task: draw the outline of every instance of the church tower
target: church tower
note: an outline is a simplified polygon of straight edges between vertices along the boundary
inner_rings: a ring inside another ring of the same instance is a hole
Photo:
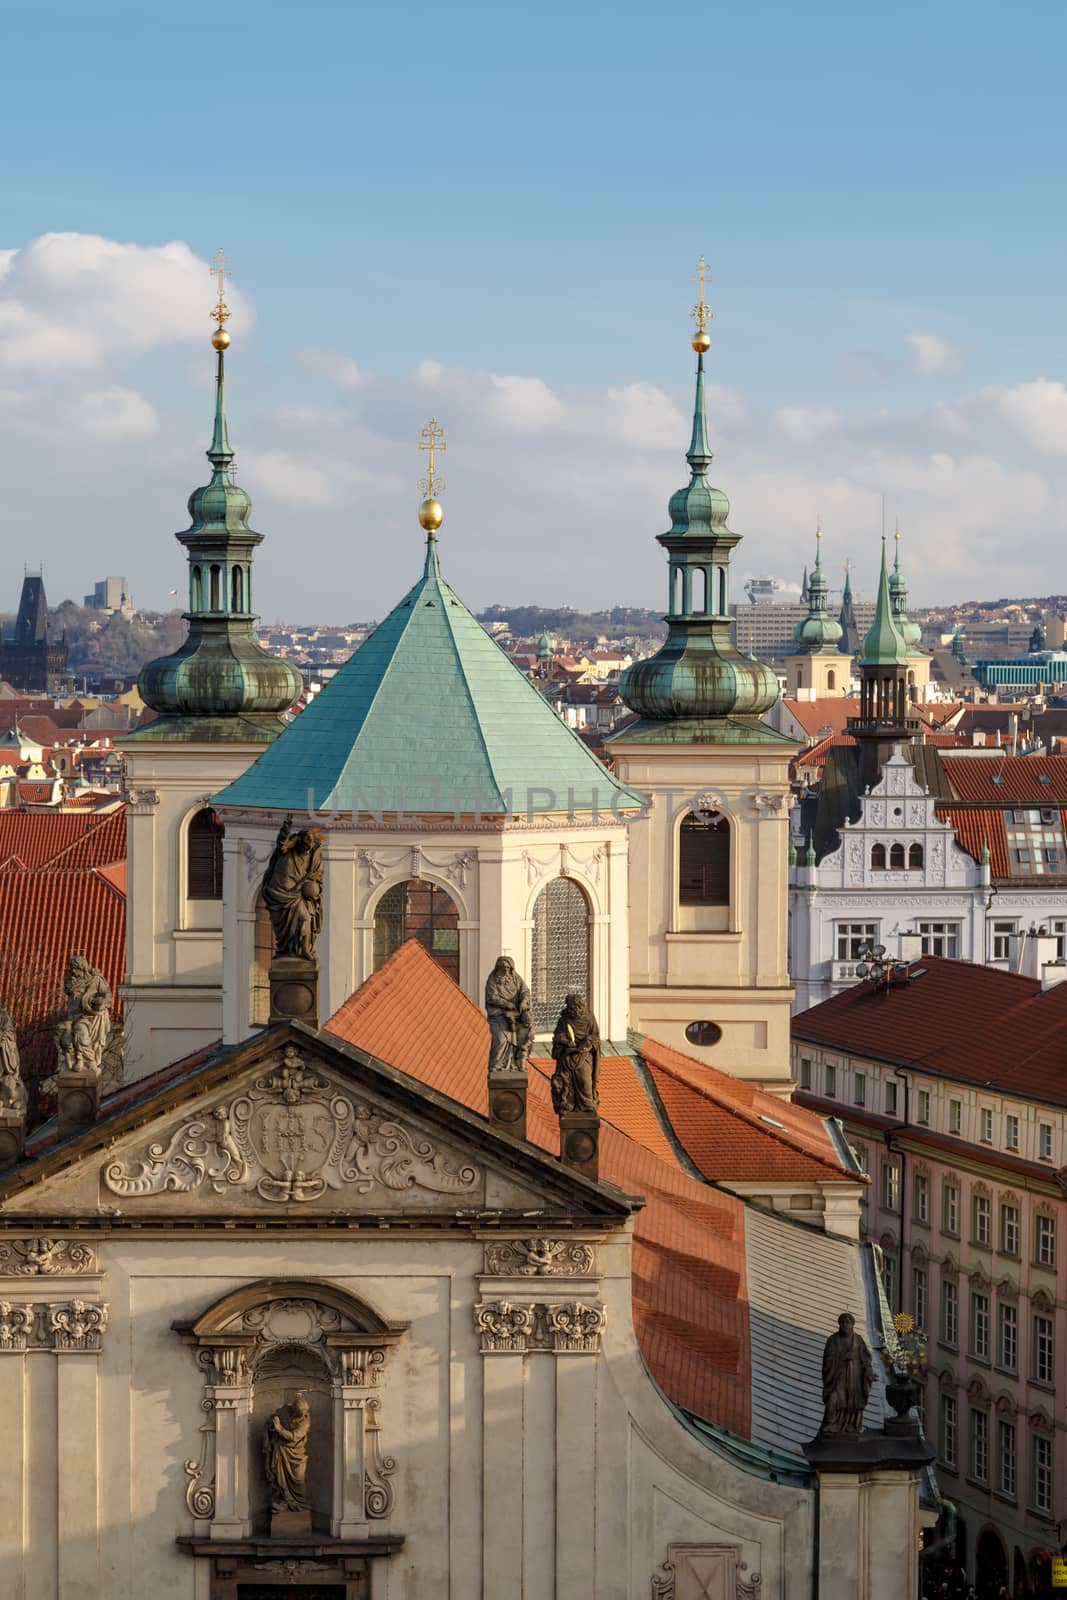
[[[711,460],[705,412],[704,356],[710,345],[702,260],[693,347],[698,355],[689,483],[669,501],[670,529],[657,537],[668,557],[668,637],[657,654],[633,664],[623,676],[620,693],[639,718],[608,741],[618,775],[626,785],[651,797],[650,809],[630,827],[631,1026],[737,1075],[786,1094],[790,1091],[789,1013],[792,994],[787,965],[787,878],[789,761],[797,746],[762,721],[779,694],[772,668],[738,652],[730,638],[729,558],[740,537],[727,528],[729,501],[706,477]]]
[[[262,649],[253,633],[252,557],[263,536],[250,527],[251,499],[236,483],[225,408],[225,353],[230,343],[222,282],[227,270],[220,251],[215,268],[219,285],[212,344],[216,352],[216,396],[209,484],[194,491],[188,503],[191,526],[176,536],[188,553],[187,639],[173,655],[152,661],[142,669],[137,687],[155,719],[123,738],[128,802],[128,860],[125,1075],[128,1082],[219,1038],[222,1032],[223,830],[209,799],[214,792],[243,774],[283,728],[285,713],[301,693],[302,680],[293,667]]]
[[[863,641],[860,654],[861,702],[859,717],[848,718],[847,728],[860,746],[861,780],[865,788],[878,780],[876,775],[890,755],[894,745],[911,739],[920,727],[919,719],[909,716],[910,700],[908,678],[911,661],[910,646],[899,625],[894,610],[886,564],[885,538],[883,534],[879,582],[873,623]]]
[[[900,563],[900,533],[898,528],[894,531],[895,555],[893,570],[889,577],[888,584],[894,620],[908,647],[909,661],[907,680],[909,699],[921,701],[924,697],[923,691],[930,680],[931,668],[931,656],[919,647],[922,631],[920,625],[910,620],[907,613],[907,587]]]
[[[808,616],[795,630],[795,651],[785,658],[787,691],[800,699],[813,699],[849,693],[851,675],[840,654],[841,626],[830,615],[827,608],[828,584],[821,563],[821,527],[816,534],[817,545],[815,564],[809,579],[805,569]]]

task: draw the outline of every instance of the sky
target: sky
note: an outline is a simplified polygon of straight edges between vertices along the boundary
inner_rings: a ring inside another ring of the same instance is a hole
[[[0,467],[4,488],[0,607],[14,607],[24,565],[43,565],[50,602],[81,597],[107,572],[128,575],[137,604],[165,608],[184,587],[185,499],[204,479],[213,403],[209,260],[221,245],[233,264],[227,399],[238,473],[260,532],[253,601],[264,619],[340,623],[381,617],[421,571],[418,433],[434,415],[445,428],[442,570],[468,604],[666,605],[666,501],[685,480],[694,362],[689,344],[696,258],[709,260],[711,478],[732,500],[734,599],[750,574],[797,586],[820,520],[832,588],[850,559],[857,592],[874,592],[882,517],[898,524],[913,604],[1067,591],[1067,377],[1064,57],[1067,9],[1048,3],[778,3],[451,4],[133,4],[0,1],[8,68],[0,114]]]

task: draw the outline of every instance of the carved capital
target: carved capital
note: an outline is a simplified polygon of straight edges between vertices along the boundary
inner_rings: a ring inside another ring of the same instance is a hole
[[[47,1328],[52,1337],[53,1348],[59,1352],[79,1351],[99,1352],[102,1334],[107,1325],[109,1310],[107,1303],[90,1303],[75,1299],[68,1302],[49,1306],[46,1315]]]
[[[160,803],[160,795],[158,790],[148,787],[126,789],[125,797],[129,813],[133,815],[149,815],[157,809]]]
[[[22,1351],[26,1349],[34,1331],[35,1317],[33,1307],[0,1300],[0,1353]]]
[[[577,1301],[568,1303],[548,1304],[545,1309],[547,1327],[553,1341],[553,1349],[557,1352],[595,1352],[599,1350],[607,1313],[603,1305]]]
[[[482,1352],[525,1352],[528,1339],[533,1332],[535,1307],[531,1304],[517,1304],[504,1300],[478,1302],[474,1308],[476,1326],[481,1338]]]
[[[96,1272],[97,1258],[94,1246],[71,1240],[38,1236],[38,1237],[0,1241],[0,1276],[26,1276],[50,1274],[78,1274]]]

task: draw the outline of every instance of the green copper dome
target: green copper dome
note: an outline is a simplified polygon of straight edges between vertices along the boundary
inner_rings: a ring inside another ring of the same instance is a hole
[[[794,637],[798,653],[813,655],[819,654],[838,653],[843,630],[840,624],[830,616],[827,609],[828,589],[826,577],[821,566],[821,531],[817,535],[817,549],[815,565],[809,579],[805,569],[805,586],[809,615],[795,628]]]
[[[778,699],[778,678],[770,667],[739,652],[730,637],[728,571],[730,552],[740,539],[727,526],[729,502],[725,494],[710,485],[706,475],[712,459],[706,425],[703,354],[699,354],[692,438],[687,457],[691,474],[689,484],[675,493],[668,504],[672,527],[657,539],[669,555],[668,637],[657,653],[630,666],[622,675],[620,689],[623,700],[638,716],[651,722],[692,723],[695,740],[704,737],[696,725],[731,718],[760,719]]]
[[[229,443],[224,400],[224,356],[219,349],[214,430],[208,458],[213,468],[210,483],[193,491],[188,503],[191,526],[175,536],[188,549],[190,594],[187,639],[174,654],[149,662],[139,674],[138,687],[144,702],[160,716],[133,736],[148,739],[270,741],[284,726],[282,715],[302,692],[302,677],[290,664],[264,651],[255,636],[251,592],[252,556],[263,536],[250,527],[251,500],[233,480],[233,452]]]

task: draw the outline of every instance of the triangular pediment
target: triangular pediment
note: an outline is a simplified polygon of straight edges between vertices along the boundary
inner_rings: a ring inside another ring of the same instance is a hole
[[[633,1205],[611,1187],[588,1182],[536,1148],[501,1135],[487,1121],[394,1068],[329,1036],[291,1025],[222,1052],[139,1098],[125,1091],[91,1128],[66,1142],[47,1144],[0,1181],[0,1214],[176,1219],[305,1219],[403,1216],[460,1222],[492,1214],[538,1210],[557,1217],[625,1216]]]

